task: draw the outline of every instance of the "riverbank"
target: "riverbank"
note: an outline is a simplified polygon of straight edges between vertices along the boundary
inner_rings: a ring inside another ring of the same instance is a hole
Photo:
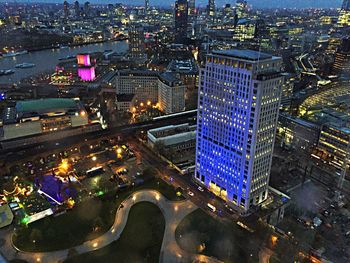
[[[23,79],[28,77],[35,76],[43,72],[51,71],[53,72],[60,61],[60,58],[64,58],[70,56],[76,56],[77,53],[98,52],[104,53],[107,50],[112,50],[120,53],[128,50],[128,42],[120,38],[118,39],[109,40],[102,42],[76,45],[65,48],[61,48],[37,49],[26,54],[17,56],[0,59],[0,69],[14,69],[17,64],[26,63],[34,63],[36,67],[24,69],[16,70],[14,74],[4,76],[0,76],[0,84],[8,84],[19,83]]]
[[[128,38],[126,37],[118,37],[120,38],[104,40],[85,43],[81,43],[63,44],[58,44],[58,45],[42,47],[32,48],[27,49],[28,52],[35,52],[47,50],[58,49],[64,49],[60,47],[62,46],[62,45],[68,48],[80,47],[87,46],[95,44],[101,44],[111,42],[119,42],[128,40]],[[1,56],[0,56],[0,58],[6,58]]]

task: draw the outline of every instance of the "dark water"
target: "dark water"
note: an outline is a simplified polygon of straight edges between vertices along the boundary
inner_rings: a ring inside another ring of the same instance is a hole
[[[11,69],[16,70],[14,74],[4,76],[0,76],[0,83],[17,83],[22,79],[42,72],[49,71],[53,71],[56,65],[60,62],[59,58],[65,57],[79,53],[88,52],[95,52],[99,51],[102,52],[106,50],[112,50],[116,52],[125,52],[128,48],[128,43],[125,41],[115,41],[113,42],[107,42],[67,48],[59,49],[51,49],[39,51],[31,52],[27,54],[21,55],[14,57],[6,57],[0,58],[0,70],[5,69]],[[15,68],[16,64],[24,63],[25,62],[30,63],[34,63],[36,66],[32,68],[23,69]]]

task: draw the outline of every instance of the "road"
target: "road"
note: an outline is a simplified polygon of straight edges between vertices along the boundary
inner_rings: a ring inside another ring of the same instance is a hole
[[[161,159],[149,149],[145,146],[138,142],[136,138],[130,140],[130,146],[136,155],[145,163],[157,169],[161,178],[162,179],[168,182],[172,179],[172,185],[179,187],[186,191],[186,196],[188,191],[194,192],[194,196],[190,197],[191,201],[201,208],[209,213],[213,216],[222,220],[226,219],[230,221],[239,219],[238,215],[233,213],[229,213],[227,208],[225,206],[225,202],[217,197],[215,195],[204,189],[203,192],[198,190],[198,185],[192,180],[191,176],[187,175],[183,175],[179,174],[176,170],[171,168],[166,162]],[[219,217],[217,213],[210,212],[207,205],[208,202],[215,206],[221,215]]]
[[[72,146],[78,142],[83,143],[87,141],[106,138],[119,135],[130,134],[137,132],[137,131],[146,130],[163,126],[189,122],[196,116],[196,112],[189,112],[179,116],[170,117],[158,120],[121,126],[95,132],[68,137],[58,140],[53,140],[49,142],[37,144],[29,145],[22,146],[14,149],[6,149],[0,150],[0,160],[4,160],[8,163],[25,159],[29,156],[35,156],[42,153],[55,150],[62,149]]]

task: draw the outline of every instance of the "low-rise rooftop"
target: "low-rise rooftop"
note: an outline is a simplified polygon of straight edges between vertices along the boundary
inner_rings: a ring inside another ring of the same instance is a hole
[[[60,98],[47,98],[49,99],[30,100],[18,101],[16,104],[16,109],[17,113],[34,112],[38,112],[38,113],[47,111],[48,110],[52,111],[62,109],[77,109],[77,101],[73,100],[74,99]]]
[[[251,50],[244,50],[236,49],[233,49],[229,50],[215,50],[211,52],[215,55],[221,55],[228,56],[241,59],[256,61],[259,60],[272,59],[273,57],[272,55],[265,53],[257,51]]]

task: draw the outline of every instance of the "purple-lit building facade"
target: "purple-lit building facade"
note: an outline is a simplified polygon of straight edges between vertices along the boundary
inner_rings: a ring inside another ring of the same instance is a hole
[[[82,81],[91,81],[95,80],[96,76],[95,71],[95,67],[92,63],[91,59],[90,54],[79,54],[77,55],[78,71],[78,75]]]
[[[261,204],[268,197],[268,186],[272,157],[283,79],[280,73],[282,59],[264,53],[248,50],[227,50],[225,51],[214,51],[207,56],[206,67],[202,70],[200,83],[197,126],[196,161],[196,168],[194,179],[215,194],[225,200],[230,205],[242,211],[247,211],[253,206]]]
[[[78,76],[82,79],[80,80],[87,81],[91,81],[95,80],[96,77],[95,72],[95,67],[91,66],[89,67],[79,67],[78,70]]]

